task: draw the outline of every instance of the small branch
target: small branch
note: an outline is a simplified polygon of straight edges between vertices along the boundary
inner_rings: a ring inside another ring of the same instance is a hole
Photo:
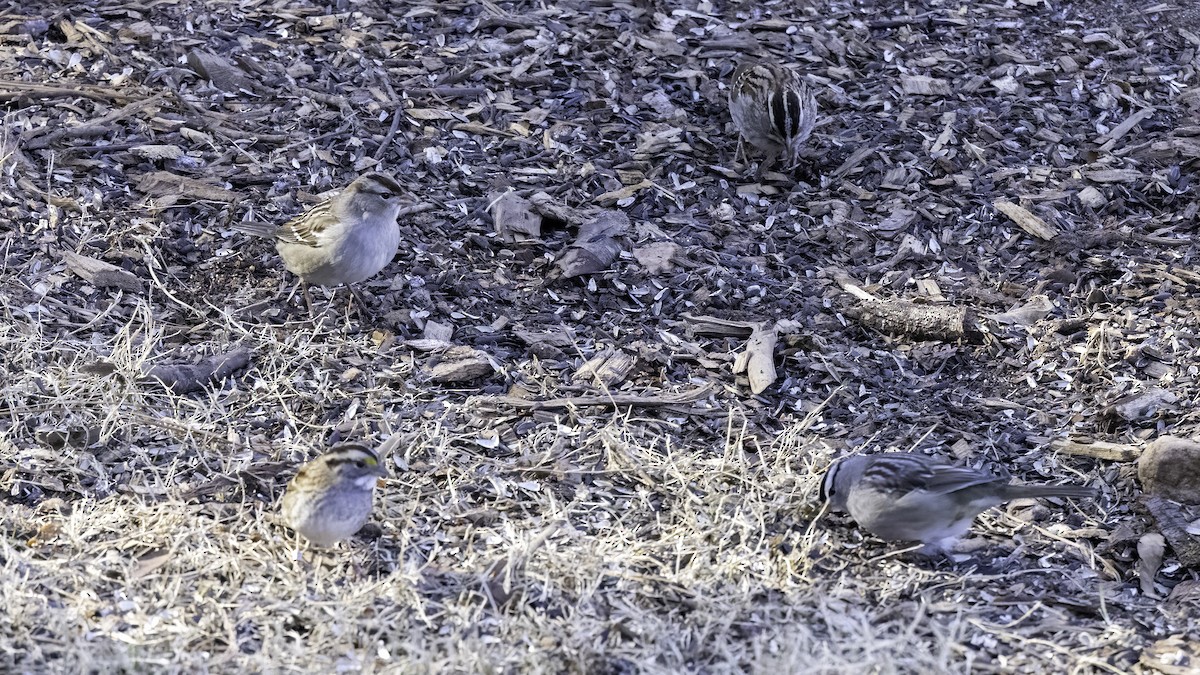
[[[979,327],[975,312],[968,308],[919,304],[899,299],[880,299],[864,290],[843,271],[834,269],[832,276],[839,286],[859,300],[858,304],[846,309],[844,313],[865,326],[890,334],[900,334],[915,340],[936,340],[946,342],[964,341],[973,344],[981,344],[984,339],[984,333]]]
[[[593,406],[663,406],[694,402],[706,398],[714,391],[713,385],[705,385],[694,389],[676,394],[652,395],[616,394],[609,396],[588,396],[566,397],[541,401],[532,400],[509,396],[480,397],[473,399],[473,405],[498,407],[505,406],[523,409],[538,410]]]

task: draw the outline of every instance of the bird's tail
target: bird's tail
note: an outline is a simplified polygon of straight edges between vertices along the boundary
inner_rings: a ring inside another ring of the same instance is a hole
[[[273,238],[276,234],[278,230],[278,226],[274,224],[258,221],[235,221],[229,225],[235,230],[255,236],[269,238]]]
[[[1100,493],[1096,488],[1076,485],[1007,485],[1005,491],[1004,500],[1023,498],[1058,497],[1081,498],[1094,498]]]

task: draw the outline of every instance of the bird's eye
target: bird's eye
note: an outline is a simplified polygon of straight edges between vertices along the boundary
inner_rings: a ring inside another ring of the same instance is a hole
[[[359,468],[366,468],[366,464],[364,461],[360,460],[356,460],[355,465]]]

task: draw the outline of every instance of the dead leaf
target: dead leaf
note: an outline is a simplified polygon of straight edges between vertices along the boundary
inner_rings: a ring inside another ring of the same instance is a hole
[[[237,66],[223,57],[210,52],[199,50],[190,50],[187,55],[188,65],[199,75],[209,81],[220,90],[231,93],[235,93],[243,89],[253,92],[262,86],[255,80]]]
[[[540,238],[542,218],[531,211],[531,202],[510,191],[492,198],[490,210],[495,230],[501,241],[510,243]]]
[[[129,575],[129,581],[135,581],[147,576],[153,572],[166,564],[172,559],[173,555],[170,550],[160,549],[148,553],[140,557],[131,571]]]
[[[565,249],[555,262],[563,277],[569,278],[601,271],[607,269],[620,252],[621,246],[617,239],[629,229],[629,218],[621,211],[604,210],[582,225],[575,241]]]
[[[635,259],[651,274],[659,274],[669,272],[674,266],[674,262],[682,253],[682,247],[672,242],[656,242],[634,249],[632,253]]]
[[[1016,306],[1004,313],[991,314],[986,317],[1001,324],[1013,324],[1023,326],[1030,326],[1045,318],[1055,307],[1052,301],[1045,295],[1036,295],[1023,305]]]
[[[734,374],[747,373],[752,393],[756,395],[761,393],[773,383],[777,376],[775,365],[775,349],[778,339],[776,325],[772,322],[763,322],[754,327],[747,343],[746,350],[737,356],[732,369]]]

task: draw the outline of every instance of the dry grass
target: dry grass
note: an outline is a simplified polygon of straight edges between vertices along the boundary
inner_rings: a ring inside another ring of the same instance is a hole
[[[485,447],[481,428],[463,427],[471,400],[433,399],[394,383],[409,374],[401,357],[353,380],[331,376],[375,350],[364,335],[314,332],[300,323],[276,332],[230,322],[218,331],[254,345],[253,371],[218,392],[180,398],[135,377],[169,330],[141,299],[125,298],[116,304],[129,319],[106,340],[86,329],[48,334],[49,321],[30,321],[31,306],[8,308],[0,333],[13,381],[5,389],[4,490],[10,494],[78,492],[78,500],[48,499],[33,507],[17,503],[4,510],[0,543],[0,597],[9,615],[0,661],[6,669],[219,671],[574,672],[960,672],[970,663],[1053,671],[1095,667],[1086,648],[1130,637],[1110,616],[1082,626],[1053,605],[1030,598],[998,616],[993,600],[1027,575],[1069,581],[1084,598],[1105,594],[1085,548],[1025,530],[1042,568],[986,577],[953,567],[938,571],[872,543],[874,560],[837,553],[857,536],[843,527],[806,528],[815,514],[816,476],[834,450],[807,430],[811,417],[772,440],[747,435],[741,409],[726,409],[728,438],[707,448],[678,446],[680,420],[631,412],[604,416],[564,415],[496,450]],[[348,435],[405,434],[391,462],[396,476],[378,498],[376,530],[308,563],[294,559],[294,538],[274,520],[272,504],[293,464],[320,450],[314,441],[340,429]],[[45,440],[52,429],[93,441],[51,449]],[[103,359],[116,368],[109,376],[92,375],[82,366]],[[313,412],[333,403],[338,410],[320,419]],[[229,486],[207,482],[236,476]],[[1005,532],[1013,523],[988,521]]]
[[[1194,34],[1172,25],[1176,7],[1115,13],[1107,3],[732,3],[351,2],[351,9],[214,1],[45,18],[37,2],[9,21],[0,48],[6,105],[0,160],[0,672],[925,673],[1128,673],[1156,647],[1200,639],[1197,620],[1178,604],[1143,594],[1137,581],[1137,538],[1155,525],[1139,511],[1131,465],[1052,456],[1051,440],[1089,438],[1136,445],[1157,434],[1193,435],[1200,420],[1200,279],[1195,270]],[[818,476],[835,454],[888,448],[928,451],[1003,468],[1028,481],[1079,478],[1104,489],[1094,504],[1018,506],[980,518],[983,552],[963,564],[917,560],[833,517],[816,523]],[[306,205],[304,195],[340,185],[375,158],[432,208],[404,221],[398,261],[365,289],[378,312],[367,320],[343,315],[344,291],[316,324],[293,320],[272,294],[285,276],[270,245],[230,234],[233,219],[285,220]],[[723,82],[749,53],[796,63],[816,78],[825,118],[813,141],[814,180],[751,186],[735,156]],[[296,465],[344,439],[374,442],[400,434],[371,527],[338,549],[297,561],[292,534],[275,522],[274,505]],[[623,254],[604,273],[547,282],[552,260],[572,235],[548,224],[543,241],[504,244],[484,215],[497,190],[548,191],[563,205],[587,206],[618,189],[650,184],[616,205],[634,220]],[[986,346],[921,342],[876,333],[853,321],[834,278],[845,271],[885,298],[945,300],[988,318],[1032,305],[1031,319],[990,325]],[[602,393],[574,379],[583,361],[610,348],[639,360],[620,392],[651,395],[711,385],[715,394],[689,408],[488,410],[477,397],[523,389],[538,398]],[[750,321],[793,319],[803,330],[778,342],[779,380],[756,397],[729,370],[743,339],[692,335],[689,313]],[[503,370],[460,387],[427,381],[431,356],[405,345],[429,320],[454,328],[454,342],[485,350]],[[238,345],[252,349],[250,367],[203,391],[181,396],[141,377],[144,368],[221,353]],[[265,91],[220,90],[180,61],[198,43],[252,69]],[[69,269],[63,250],[121,265],[145,284],[144,293],[92,287]],[[1154,387],[1169,389],[1179,402],[1130,421],[1105,415],[1108,404]],[[1053,242],[1028,236],[993,207],[998,198],[1021,202],[1062,231]],[[670,243],[680,248],[672,270],[654,273],[637,261],[637,246]],[[142,183],[160,170],[209,182],[183,196]],[[570,332],[577,343],[557,352],[519,337],[518,330]],[[1198,577],[1169,556],[1156,578],[1164,591]],[[1112,128],[1150,110],[1110,151],[1097,149]],[[1083,187],[1104,194],[1106,206],[1083,205]]]

